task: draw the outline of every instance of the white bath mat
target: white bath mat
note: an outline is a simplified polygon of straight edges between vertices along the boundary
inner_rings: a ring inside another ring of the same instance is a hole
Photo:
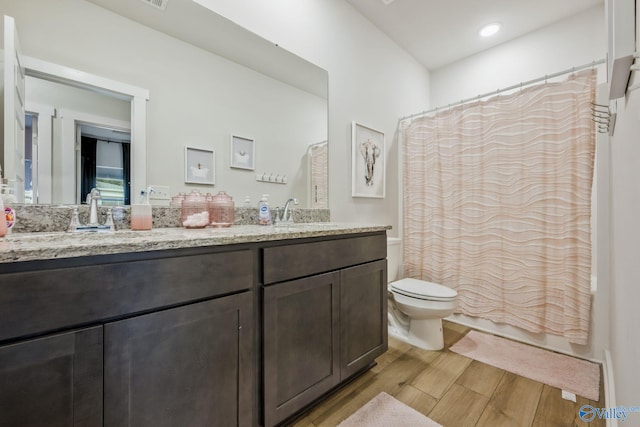
[[[595,402],[599,401],[600,368],[598,364],[502,338],[496,336],[475,331],[471,331],[449,349],[454,352],[507,371],[584,397]]]
[[[386,393],[381,392],[349,417],[340,423],[338,427],[405,427],[409,426],[414,427],[443,427],[419,412],[397,400]]]

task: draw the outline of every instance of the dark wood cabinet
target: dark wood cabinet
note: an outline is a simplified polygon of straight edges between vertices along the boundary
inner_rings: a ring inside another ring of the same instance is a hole
[[[340,319],[341,379],[346,379],[370,365],[373,360],[385,352],[388,348],[387,323],[387,276],[386,259],[345,269],[340,271]]]
[[[387,349],[386,320],[386,235],[378,232],[191,248],[185,248],[0,264],[0,427],[111,427],[273,426],[287,421],[348,379],[367,369]]]
[[[339,353],[339,274],[334,272],[287,282],[264,288],[263,320],[264,342],[264,425],[273,426],[312,402],[338,384],[340,380]]]
[[[270,427],[284,422],[351,377],[371,367],[375,358],[387,351],[386,239],[384,233],[370,236],[271,247],[264,250],[263,323],[263,403],[264,425]]]
[[[253,297],[250,292],[233,295],[105,324],[105,427],[130,426],[142,427],[209,426],[251,426],[253,405],[252,362]]]
[[[103,378],[103,326],[97,326],[7,345],[0,347],[0,427],[45,427],[58,426],[85,427],[102,426]]]
[[[254,289],[256,281],[256,250],[245,245],[228,248],[200,248],[39,261],[23,265],[2,265],[0,269],[0,427],[71,426],[253,426],[255,417]],[[84,325],[94,327],[74,330]],[[64,328],[70,332],[56,333]]]

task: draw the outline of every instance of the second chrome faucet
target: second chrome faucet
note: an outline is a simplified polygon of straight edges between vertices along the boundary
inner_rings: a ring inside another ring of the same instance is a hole
[[[276,215],[276,222],[283,223],[294,223],[292,209],[290,208],[290,204],[298,205],[298,201],[297,198],[291,198],[286,201],[283,210],[281,217],[278,212]]]

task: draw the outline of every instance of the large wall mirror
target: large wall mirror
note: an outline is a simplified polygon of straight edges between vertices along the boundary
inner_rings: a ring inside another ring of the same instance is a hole
[[[64,93],[63,82],[38,81],[39,76],[28,77],[26,96],[27,108],[53,112],[51,121],[44,114],[36,117],[38,141],[36,151],[47,144],[42,129],[51,122],[51,169],[50,174],[52,192],[50,198],[30,194],[28,199],[42,203],[80,203],[83,198],[83,162],[92,156],[101,156],[98,178],[104,186],[128,180],[124,171],[128,150],[131,169],[131,189],[127,199],[125,188],[110,193],[114,203],[135,203],[141,189],[149,185],[168,186],[171,194],[194,189],[204,192],[228,191],[240,206],[247,195],[254,205],[262,194],[270,194],[270,200],[275,207],[290,197],[297,197],[303,207],[327,208],[327,98],[328,76],[326,71],[241,28],[191,0],[169,0],[163,11],[142,0],[61,0],[54,3],[46,0],[6,0],[0,6],[0,13],[14,17],[25,54],[37,59],[148,91],[144,133],[144,167],[136,166],[136,138],[127,140],[127,131],[135,128],[140,122],[125,116],[133,111],[130,99],[114,97],[109,93],[75,87],[65,90],[85,94],[85,101],[64,94],[59,102],[52,97],[57,84]],[[214,152],[215,185],[201,185],[185,182],[185,147],[194,147]],[[231,167],[233,135],[254,140],[255,156],[253,169]],[[73,140],[63,153],[56,144],[65,128]],[[91,143],[83,158],[82,149],[87,137],[98,141],[94,151]],[[285,177],[288,183],[264,182],[260,177]],[[36,178],[47,187],[47,168]],[[63,179],[63,171],[74,179]],[[92,106],[82,112],[81,104]]]

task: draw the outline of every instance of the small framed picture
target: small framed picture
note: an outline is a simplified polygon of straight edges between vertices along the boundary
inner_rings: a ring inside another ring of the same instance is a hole
[[[213,150],[191,147],[185,146],[185,183],[211,185],[215,185],[215,151]]]
[[[255,142],[253,139],[232,135],[230,142],[230,154],[231,152],[230,165],[233,168],[251,170],[255,170]]]
[[[374,129],[359,124],[354,121],[352,124],[352,197],[385,198],[385,142],[384,133]]]

